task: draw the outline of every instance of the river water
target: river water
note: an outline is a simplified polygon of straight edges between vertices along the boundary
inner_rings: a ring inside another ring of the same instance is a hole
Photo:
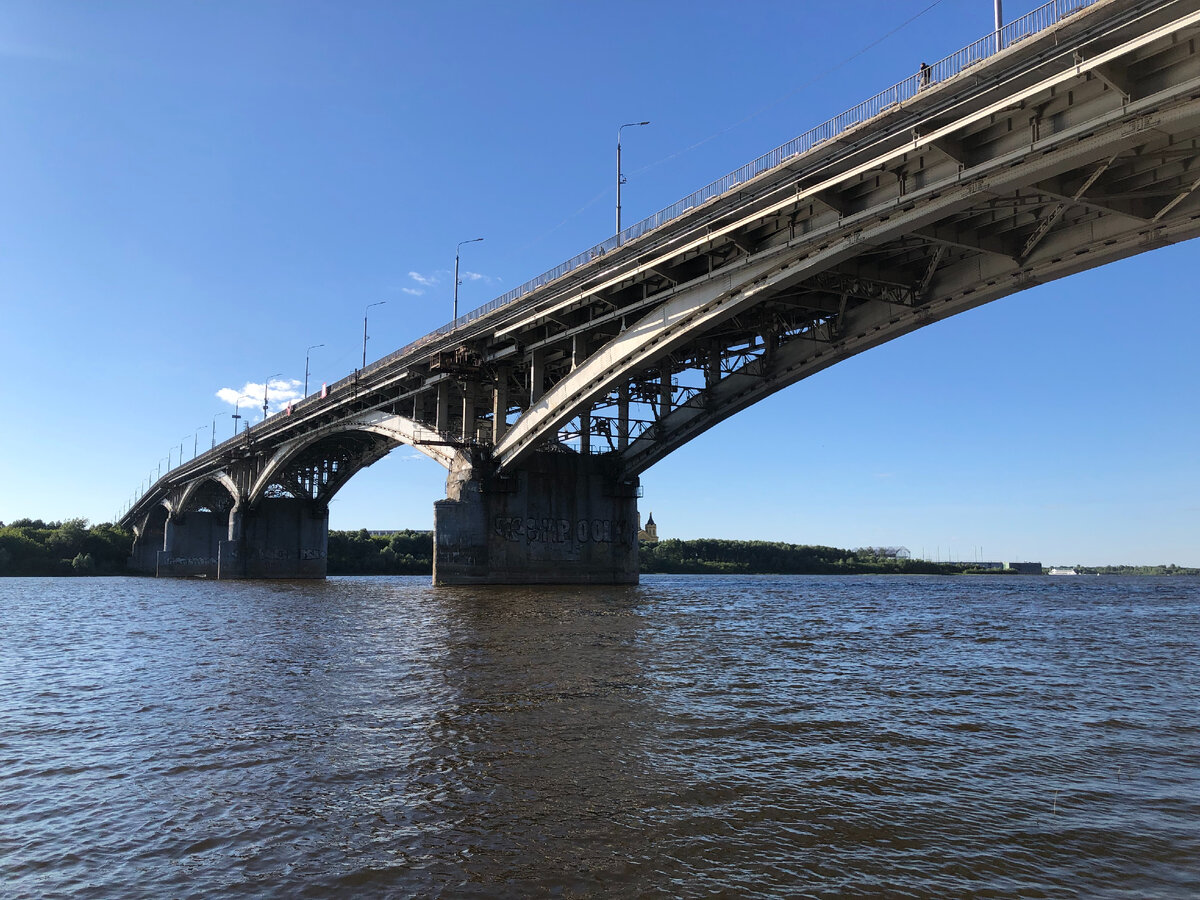
[[[322,583],[209,582],[142,579],[0,579],[0,895],[11,898],[92,897],[1196,897],[1200,887],[1200,580],[1090,577],[649,577],[636,589],[432,589],[424,578],[334,578]]]

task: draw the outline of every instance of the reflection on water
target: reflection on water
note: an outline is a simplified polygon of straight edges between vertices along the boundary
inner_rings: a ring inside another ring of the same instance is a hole
[[[19,897],[312,896],[803,896],[1182,897],[1200,894],[1200,663],[1200,583],[1183,579],[648,577],[636,588],[433,589],[420,578],[332,579],[325,583],[214,583],[136,579],[0,580],[0,894]]]

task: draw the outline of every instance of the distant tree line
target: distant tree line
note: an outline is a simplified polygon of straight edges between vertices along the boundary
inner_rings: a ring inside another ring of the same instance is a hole
[[[640,571],[645,574],[960,574],[971,569],[969,565],[879,556],[874,548],[845,549],[775,542],[710,539],[685,540],[671,539],[639,545]],[[6,525],[0,521],[0,576],[106,575],[124,573],[132,542],[132,533],[108,522],[90,527],[87,519],[71,519],[59,522],[19,519]],[[328,574],[432,575],[433,532],[410,529],[378,536],[364,529],[356,531],[330,531],[328,537]],[[1081,574],[1146,575],[1200,575],[1200,569],[1173,565],[1074,567]]]
[[[881,557],[869,548],[857,551],[829,547],[796,545],[772,542],[710,539],[688,540],[669,539],[656,543],[641,543],[639,552],[641,572],[648,574],[861,574],[875,573],[957,574],[962,566],[914,560]],[[385,535],[374,535],[365,529],[357,531],[330,531],[328,542],[328,574],[401,574],[428,575],[432,574],[433,532],[407,530]]]
[[[1086,566],[1078,565],[1074,567],[1077,573],[1081,575],[1148,575],[1163,576],[1184,575],[1193,576],[1200,575],[1200,568],[1178,566],[1174,564],[1139,566],[1120,565],[1116,566]]]
[[[24,518],[5,525],[0,522],[0,576],[42,576],[119,574],[125,571],[133,540],[132,534],[124,529],[109,523],[90,526],[87,519],[79,518],[56,522],[47,522]]]
[[[433,532],[405,530],[386,535],[373,535],[365,529],[357,531],[330,531],[328,535],[328,571],[330,575],[352,574],[431,575],[433,558]]]
[[[642,543],[640,547],[640,570],[646,574],[849,574],[956,574],[962,571],[960,566],[918,560],[880,556],[873,547],[850,550],[823,546],[799,545],[776,542],[706,539],[688,540],[669,539],[654,543]]]

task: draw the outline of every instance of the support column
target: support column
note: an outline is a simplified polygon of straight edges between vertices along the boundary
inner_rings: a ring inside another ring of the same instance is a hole
[[[492,401],[492,442],[497,445],[507,431],[508,391],[509,367],[502,366],[497,369],[496,380],[493,390]]]
[[[127,562],[127,568],[133,572],[149,575],[155,575],[157,571],[158,554],[162,549],[162,533],[155,535],[140,534],[135,538],[131,554]]]
[[[536,403],[543,396],[545,384],[545,350],[540,348],[532,351],[530,359],[530,404]]]
[[[590,401],[581,408],[579,413],[580,429],[580,453],[584,455],[590,454],[591,420],[592,405]]]
[[[218,577],[219,546],[227,531],[227,521],[221,513],[194,510],[167,519],[164,530],[165,534],[164,549],[158,553],[157,577]]]
[[[616,461],[602,457],[546,452],[535,453],[512,473],[499,474],[492,463],[475,453],[460,452],[447,479],[447,499],[435,502],[435,543],[434,584],[633,584],[638,582],[637,507],[637,478],[623,478]]]
[[[446,379],[437,384],[436,404],[436,430],[442,434],[448,434],[450,429],[449,416],[449,383]]]
[[[328,528],[328,509],[314,504],[311,500],[296,498],[263,498],[255,508],[245,510],[242,515],[242,538],[236,554],[241,572],[240,578],[325,578],[327,568]]]
[[[463,387],[461,436],[464,440],[473,441],[476,437],[476,397],[477,383],[472,380],[468,380]]]
[[[661,372],[661,376],[659,406],[659,420],[665,419],[669,415],[671,407],[672,391],[671,377],[669,370],[664,363]]]
[[[165,526],[167,511],[165,507],[157,506],[148,513],[137,532],[128,562],[128,569],[142,574],[153,575],[157,573],[158,556],[165,546]]]
[[[588,355],[588,345],[589,347],[588,335],[583,333],[578,333],[572,337],[572,359],[571,368],[573,370],[582,364],[586,359]]]
[[[617,445],[619,452],[627,449],[629,442],[629,417],[630,389],[627,381],[620,386],[618,396],[618,428]]]
[[[719,350],[714,347],[709,350],[706,358],[705,377],[706,388],[710,389],[716,385],[721,379],[720,366],[721,359]]]
[[[243,512],[241,504],[234,506],[230,511],[225,539],[218,546],[218,563],[217,578],[223,580],[245,578],[244,562],[241,551],[243,528],[242,530]]]

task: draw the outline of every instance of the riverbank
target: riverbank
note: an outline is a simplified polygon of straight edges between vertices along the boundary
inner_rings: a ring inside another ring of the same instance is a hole
[[[938,562],[883,555],[873,548],[847,549],[816,545],[800,545],[778,542],[719,539],[669,540],[641,543],[638,554],[641,574],[821,575],[826,574],[939,575],[988,574],[1017,574],[1007,570],[976,570],[970,562]],[[407,530],[381,534],[361,530],[356,532],[329,532],[329,574],[334,575],[390,574],[428,575],[432,574],[433,532]],[[1112,566],[1097,568],[1074,566],[1080,574],[1200,575],[1200,569],[1171,566]]]
[[[875,548],[846,549],[816,545],[800,545],[778,542],[719,539],[667,540],[640,544],[639,561],[641,574],[819,575],[824,574],[938,575],[1011,575],[1015,572],[997,569],[978,569],[969,562],[934,562],[888,555]],[[70,576],[123,574],[133,535],[109,523],[91,526],[83,518],[57,522],[23,519],[0,527],[0,576]],[[364,530],[328,532],[328,575],[432,575],[433,532],[407,529],[382,533]],[[1200,575],[1200,569],[1174,565],[1089,567],[1076,564],[1071,567],[1079,575],[1144,575],[1149,576]]]

